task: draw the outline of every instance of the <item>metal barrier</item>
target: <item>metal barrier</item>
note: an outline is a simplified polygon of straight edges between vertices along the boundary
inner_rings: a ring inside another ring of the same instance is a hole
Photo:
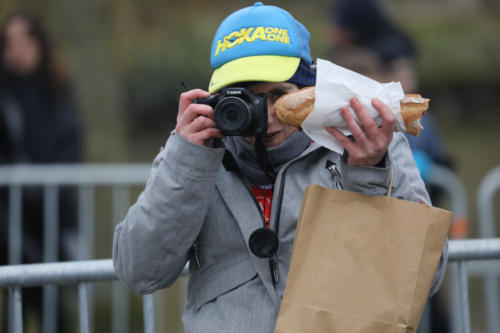
[[[468,286],[466,261],[485,260],[500,259],[500,238],[492,238],[490,239],[459,240],[449,241],[449,261],[453,262],[457,261],[460,289],[459,287],[460,312],[461,324],[463,333],[471,333],[470,320],[470,310],[468,292]],[[493,333],[498,331],[488,331]]]
[[[428,183],[438,187],[443,191],[450,202],[450,208],[454,215],[449,234],[450,239],[461,238],[466,238],[468,214],[468,202],[465,188],[460,178],[454,172],[447,168],[442,167],[436,164],[431,164],[426,173],[426,180]],[[462,313],[461,312],[459,295],[461,288],[459,277],[459,273],[456,267],[450,267],[450,288],[448,293],[450,313],[450,328],[452,332],[464,332],[463,323],[461,320]],[[429,308],[424,314],[419,332],[425,333],[430,332],[431,320]]]
[[[477,197],[477,205],[479,222],[479,235],[483,238],[487,238],[496,237],[495,229],[494,210],[494,198],[496,193],[500,188],[500,166],[497,167],[488,172],[479,185]],[[490,332],[500,332],[500,293],[498,285],[498,281],[500,274],[500,270],[492,270],[490,266],[484,271],[484,287],[483,291],[486,305],[487,323]]]
[[[0,267],[0,288],[9,288],[9,292],[13,295],[12,299],[14,312],[11,317],[13,321],[11,333],[21,333],[23,328],[21,312],[22,308],[21,293],[22,287],[55,284],[76,284],[78,288],[79,320],[80,333],[89,333],[87,290],[88,283],[112,280],[116,279],[111,259],[101,260],[66,262],[41,264],[16,265]],[[470,319],[466,262],[477,260],[483,260],[500,259],[500,238],[492,239],[458,240],[449,242],[449,261],[458,266],[460,283],[461,287],[459,297],[462,323],[465,333],[470,333]],[[153,294],[143,296],[144,322],[144,332],[149,333],[155,332]],[[186,274],[187,270],[182,273]]]
[[[78,284],[79,320],[80,332],[89,332],[89,326],[87,286],[88,282],[107,281],[116,279],[113,267],[111,260],[108,259],[104,260],[82,261],[38,264],[14,265],[0,267],[0,285],[4,288],[9,288],[9,294],[12,295],[10,307],[13,311],[9,316],[9,332],[23,333],[22,312],[21,287],[40,286],[59,284]],[[144,332],[155,332],[150,330]]]
[[[129,199],[130,191],[133,186],[144,186],[149,176],[151,165],[147,164],[71,164],[69,165],[16,165],[0,167],[0,187],[5,187],[9,190],[8,217],[9,230],[8,261],[10,265],[21,263],[22,247],[22,194],[25,186],[39,186],[43,188],[44,221],[43,242],[44,262],[53,262],[58,260],[58,240],[59,218],[58,214],[59,196],[59,188],[63,186],[73,186],[77,188],[78,198],[78,233],[77,248],[78,260],[87,260],[95,258],[94,252],[96,201],[97,188],[110,187],[112,192],[112,207],[110,228],[114,229],[115,224],[123,218],[130,204]],[[112,333],[125,333],[129,331],[126,321],[120,320],[129,309],[129,295],[119,283],[113,283]],[[43,305],[43,332],[54,332],[57,320],[58,294],[58,288],[47,284],[44,288]],[[88,297],[89,309],[93,309],[93,297]],[[18,292],[11,292],[8,299],[18,297]],[[111,246],[109,246],[110,252],[104,255],[108,258],[111,254]],[[16,310],[9,308],[9,313]],[[92,310],[89,315],[91,321]]]
[[[474,261],[468,265],[469,275],[478,275],[484,277],[484,282],[483,293],[485,301],[486,317],[488,332],[500,332],[500,296],[498,284],[498,280],[500,275],[500,265],[493,265],[489,262]],[[490,171],[483,179],[478,187],[477,203],[479,230],[479,236],[482,238],[491,238],[496,237],[495,231],[494,208],[493,200],[497,191],[500,189],[500,165]],[[438,186],[446,192],[451,204],[451,209],[455,215],[453,223],[463,223],[467,221],[467,199],[465,189],[460,179],[452,172],[439,166],[433,165],[430,170],[428,180],[431,183]],[[452,319],[451,324],[452,328],[452,332],[465,332],[462,319],[463,315],[459,306],[460,302],[459,296],[463,285],[458,275],[461,269],[459,264],[458,272],[455,272],[455,268],[451,267],[451,285],[450,302]]]
[[[112,190],[112,222],[109,227],[114,228],[115,224],[123,218],[130,204],[129,199],[131,186],[143,186],[147,180],[150,170],[150,164],[119,164],[97,165],[88,164],[84,165],[21,165],[0,167],[0,186],[9,188],[9,264],[19,264],[21,259],[22,211],[22,195],[24,186],[42,186],[44,190],[44,235],[45,243],[44,254],[46,262],[57,261],[58,217],[58,190],[60,186],[76,186],[78,190],[78,260],[86,260],[94,258],[95,208],[95,194],[97,186],[110,186]],[[454,224],[458,217],[466,221],[467,215],[467,200],[465,190],[459,178],[448,170],[434,165],[429,173],[429,182],[442,188],[450,199],[451,208],[455,216]],[[481,237],[490,238],[495,237],[492,199],[496,191],[500,186],[500,166],[484,177],[479,189],[478,204]],[[491,273],[491,267],[485,270],[485,265],[478,261],[477,265],[469,264],[469,273],[485,275],[485,298],[488,311],[487,315],[490,332],[498,332],[499,323],[498,308],[498,270]],[[119,284],[115,283],[113,287],[113,315],[112,332],[128,332],[127,322],[119,320],[128,310],[128,295]],[[57,297],[57,289],[53,286],[44,286],[44,332],[52,332],[56,321]],[[450,293],[452,310],[452,321],[453,331],[462,331],[458,296],[460,289],[458,274],[452,274],[452,287],[454,292]],[[12,299],[19,296],[16,292],[11,292],[9,304],[13,304]],[[93,309],[93,296],[88,298],[88,308]],[[92,288],[88,293],[92,296]],[[92,310],[89,314],[90,323]]]
[[[454,215],[451,228],[450,226],[450,236],[453,238],[463,238],[467,236],[463,233],[467,230],[467,225],[460,228],[461,233],[455,232],[452,231],[459,229],[453,226],[459,223],[467,223],[468,211],[468,207],[467,194],[464,186],[461,180],[456,173],[447,168],[434,164],[429,168],[427,180],[429,183],[439,187],[445,192],[450,201],[450,208]]]
[[[101,260],[79,261],[51,263],[0,266],[0,288],[9,288],[9,293],[13,295],[12,302],[13,313],[8,317],[11,321],[9,324],[9,331],[13,333],[23,333],[22,313],[21,287],[26,287],[52,285],[78,285],[79,328],[81,333],[85,332],[89,332],[88,285],[95,282],[117,280],[111,259],[103,259]],[[142,295],[143,303],[144,333],[155,333],[155,311],[153,294]],[[188,269],[185,269],[182,275],[186,275]]]

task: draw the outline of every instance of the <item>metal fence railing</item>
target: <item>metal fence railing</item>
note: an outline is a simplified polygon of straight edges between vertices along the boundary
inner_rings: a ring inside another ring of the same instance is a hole
[[[9,332],[14,332],[19,333],[23,332],[21,288],[26,287],[52,285],[73,284],[78,286],[78,296],[79,322],[80,332],[89,332],[88,299],[87,287],[89,283],[101,281],[108,281],[115,280],[116,278],[111,260],[106,259],[104,260],[80,261],[36,264],[12,265],[0,267],[0,285],[4,288],[9,288],[10,302],[8,321]],[[150,325],[152,321],[149,319],[144,321]],[[154,332],[154,329],[146,331],[144,332]]]
[[[150,164],[111,164],[105,165],[91,164],[83,165],[21,165],[0,167],[0,188],[6,188],[9,194],[8,211],[9,236],[8,249],[8,265],[16,265],[21,263],[22,239],[22,196],[25,187],[38,186],[43,189],[44,214],[43,218],[44,262],[53,262],[58,260],[57,253],[59,220],[58,211],[60,188],[66,186],[74,187],[77,193],[78,221],[78,239],[75,245],[78,255],[77,260],[88,260],[96,258],[95,253],[96,223],[104,214],[98,211],[99,192],[106,188],[111,194],[110,202],[105,206],[110,212],[110,221],[104,222],[104,228],[114,229],[115,224],[122,219],[131,203],[131,191],[135,188],[140,191],[146,182],[150,171]],[[492,265],[490,261],[473,260],[468,262],[467,267],[468,275],[478,275],[484,278],[484,298],[489,332],[500,332],[498,278],[500,274],[500,265]],[[457,225],[457,218],[466,223],[468,215],[466,192],[462,183],[455,173],[434,165],[429,172],[429,182],[443,189],[448,198],[455,217],[453,223]],[[500,167],[496,167],[484,178],[479,187],[477,205],[479,216],[480,238],[495,238],[493,197],[500,187]],[[130,296],[119,283],[115,282],[112,288],[112,319],[111,332],[116,333],[125,333],[129,332],[128,321],[120,320],[129,310]],[[454,332],[463,331],[462,322],[462,309],[458,306],[461,287],[458,271],[466,266],[452,264],[450,268],[451,282],[450,302],[452,319],[451,325]],[[53,332],[57,316],[57,286],[44,283],[43,332]],[[92,326],[92,315],[94,307],[93,284],[89,284],[87,292],[87,302],[89,325]],[[9,304],[13,304],[19,293],[13,289],[9,294]],[[111,246],[108,253],[99,257],[110,257]],[[9,308],[10,313],[15,313],[16,308]],[[152,300],[147,298],[145,304]],[[111,245],[111,238],[107,240]]]
[[[61,188],[71,188],[76,192],[77,226],[77,240],[73,247],[77,256],[71,260],[90,260],[96,258],[96,221],[109,216],[109,220],[100,222],[99,233],[104,233],[103,228],[108,228],[105,232],[112,232],[115,226],[125,215],[130,203],[131,190],[141,191],[149,176],[151,164],[70,164],[68,165],[22,165],[0,166],[0,187],[8,191],[7,215],[8,225],[8,265],[22,264],[23,232],[23,192],[30,188],[36,187],[42,190],[43,218],[36,223],[43,223],[43,248],[38,250],[43,253],[43,262],[55,262],[59,260],[58,255],[60,223],[59,209]],[[129,312],[130,303],[129,294],[118,282],[112,284],[112,333],[125,333],[129,332],[128,321],[122,320]],[[58,321],[59,289],[52,285],[45,285],[43,292],[42,320],[43,332],[54,332]],[[94,305],[92,288],[88,299],[90,311],[89,315],[91,324]],[[111,257],[111,239],[106,239],[108,251],[100,257]],[[108,201],[103,209],[99,203],[104,196]],[[18,296],[14,292],[9,294],[9,298]],[[9,313],[14,310],[9,308]]]
[[[468,202],[465,187],[457,174],[449,169],[432,163],[426,172],[426,181],[430,184],[436,186],[442,190],[445,196],[449,201],[450,209],[453,213],[453,218],[449,234],[450,239],[460,239],[466,237],[468,226]],[[451,332],[463,332],[462,322],[460,318],[462,317],[459,295],[461,289],[457,268],[452,266],[450,269],[450,287],[448,292],[450,321],[450,328]],[[431,312],[427,308],[423,316],[419,332],[426,333],[431,332],[431,322],[440,318],[431,318]]]
[[[87,286],[92,283],[116,279],[111,259],[103,260],[81,261],[39,264],[15,265],[0,267],[0,288],[8,288],[13,297],[11,298],[13,313],[9,316],[11,320],[10,327],[12,333],[20,333],[24,330],[21,313],[22,307],[21,293],[23,287],[48,285],[53,284],[69,284],[76,285],[78,289],[79,321],[80,333],[85,333],[89,332],[87,292]],[[492,239],[457,240],[449,242],[449,261],[458,266],[460,284],[461,288],[459,292],[460,308],[463,333],[471,333],[468,288],[467,262],[478,260],[485,260],[500,259],[500,238]],[[149,333],[155,332],[155,309],[152,294],[143,296],[143,308],[144,332]],[[183,274],[187,274],[185,269]]]
[[[449,262],[456,262],[458,273],[459,287],[458,296],[460,307],[460,325],[456,325],[455,327],[461,327],[461,333],[471,333],[470,316],[470,311],[468,291],[468,276],[466,263],[481,260],[491,260],[500,259],[500,238],[492,238],[490,239],[456,240],[449,241]],[[487,331],[493,333],[497,331],[490,331]]]
[[[483,178],[478,187],[477,199],[477,203],[479,230],[479,236],[482,238],[489,238],[496,237],[495,226],[495,221],[494,217],[495,211],[494,201],[495,195],[500,189],[500,165],[488,172]],[[486,313],[488,328],[490,332],[500,332],[500,290],[498,285],[498,281],[500,276],[500,265],[492,265],[497,269],[493,270],[490,264],[483,272],[484,285],[483,292],[485,301]]]

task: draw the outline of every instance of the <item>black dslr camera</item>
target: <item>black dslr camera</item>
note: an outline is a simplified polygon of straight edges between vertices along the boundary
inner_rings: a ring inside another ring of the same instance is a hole
[[[214,118],[217,128],[224,134],[228,136],[244,136],[265,135],[267,131],[267,99],[265,95],[256,95],[246,88],[227,88],[223,94],[210,95],[209,97],[197,99],[193,103],[210,105],[214,110]]]

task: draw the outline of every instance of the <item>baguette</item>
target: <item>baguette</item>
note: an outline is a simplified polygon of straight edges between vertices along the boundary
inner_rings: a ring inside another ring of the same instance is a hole
[[[315,87],[307,87],[284,95],[277,100],[274,105],[274,113],[283,123],[297,127],[300,127],[307,116],[311,113],[314,108],[315,96]],[[428,110],[429,99],[421,97],[419,94],[407,94],[400,100],[401,110],[401,114],[406,127],[406,132],[418,137],[423,128],[420,122],[423,113]]]

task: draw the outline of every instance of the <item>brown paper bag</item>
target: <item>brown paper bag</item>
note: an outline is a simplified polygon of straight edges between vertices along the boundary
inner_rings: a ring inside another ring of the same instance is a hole
[[[421,204],[388,197],[369,196],[347,191],[336,191],[312,184],[305,192],[294,245],[287,285],[275,329],[275,333],[308,333],[337,332],[341,333],[416,332],[431,285],[443,248],[452,216],[451,212]]]

